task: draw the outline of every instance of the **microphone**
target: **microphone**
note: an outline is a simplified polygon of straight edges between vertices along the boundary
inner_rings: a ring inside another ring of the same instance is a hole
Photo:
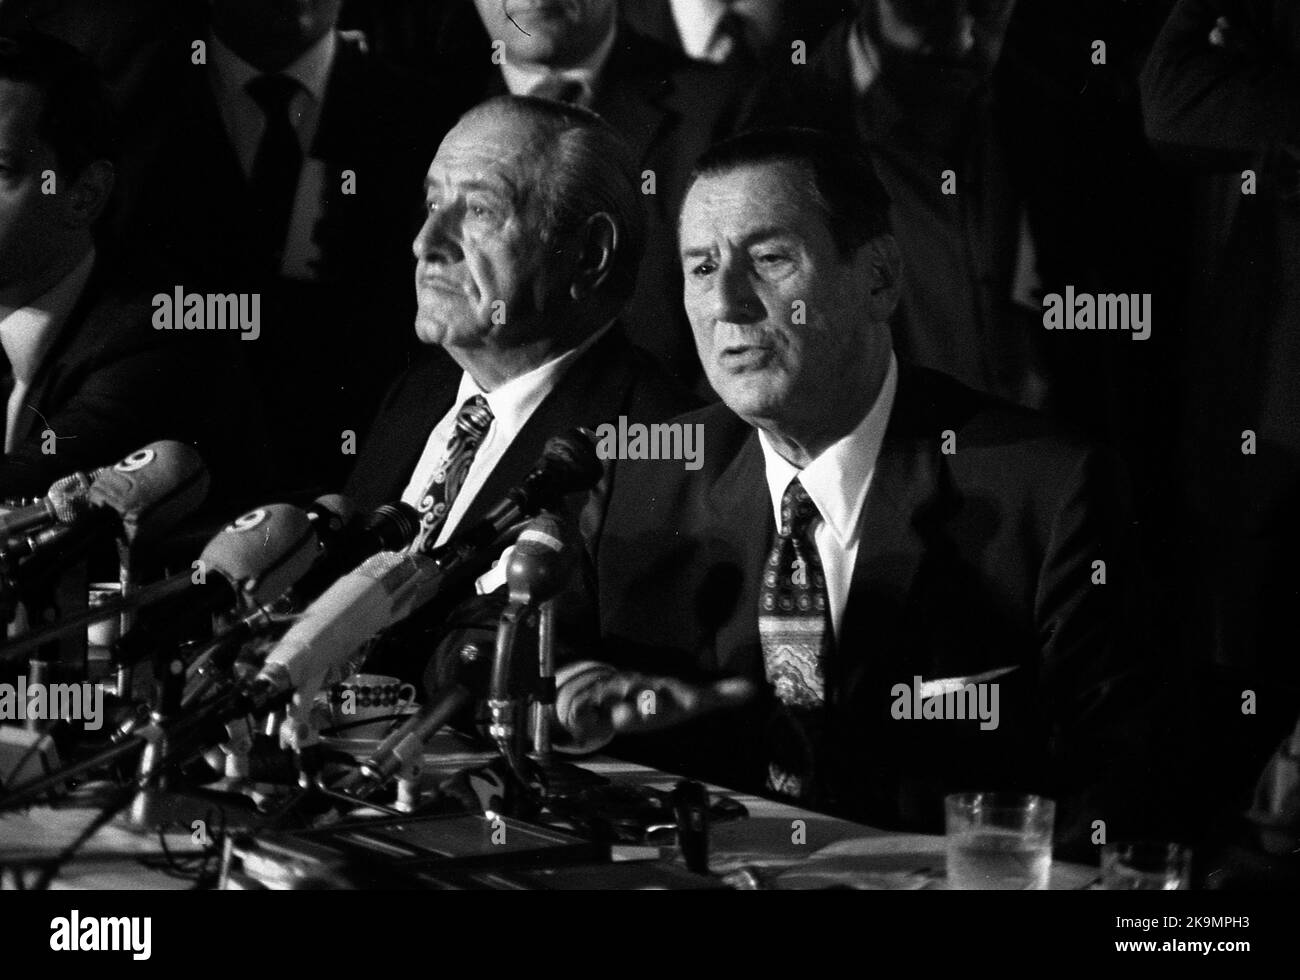
[[[399,500],[381,505],[361,520],[346,527],[330,541],[325,541],[325,552],[317,562],[290,590],[285,602],[292,608],[318,597],[330,584],[378,552],[402,550],[414,540],[419,528],[419,515],[413,507]]]
[[[59,524],[38,533],[19,548],[27,557],[21,572],[33,580],[53,573],[84,554],[99,541],[120,534],[128,545],[143,533],[146,538],[158,538],[199,507],[208,492],[209,476],[195,448],[176,441],[162,440],[140,449],[112,466],[98,471],[87,493],[87,505],[69,524]]]
[[[552,515],[542,514],[532,520],[520,534],[509,559],[506,574],[509,602],[500,619],[489,698],[504,701],[510,696],[508,688],[518,627],[527,614],[560,594],[567,583],[575,563],[574,549],[566,547],[560,522]]]
[[[85,510],[88,502],[88,493],[93,480],[106,471],[107,466],[88,474],[77,472],[61,478],[53,483],[45,497],[33,504],[16,509],[0,516],[0,536],[8,537],[44,527],[51,523],[70,523]]]
[[[311,605],[275,647],[255,681],[261,696],[308,688],[314,693],[329,674],[344,667],[357,650],[376,633],[394,626],[434,598],[447,584],[492,558],[494,544],[523,517],[558,503],[565,494],[591,488],[603,473],[592,434],[576,429],[571,435],[551,438],[535,468],[479,523],[429,554],[380,552],[372,556],[352,572],[338,579]]]
[[[547,442],[541,458],[530,473],[475,525],[466,531],[456,533],[444,545],[427,552],[440,568],[445,582],[451,584],[479,574],[496,558],[505,543],[504,537],[524,518],[533,516],[546,509],[558,509],[561,500],[567,494],[591,489],[603,475],[603,467],[597,455],[595,434],[579,427],[567,435],[554,437]]]
[[[262,604],[223,630],[200,648],[193,662],[193,678],[183,700],[183,707],[189,707],[203,698],[232,662],[242,645],[274,622],[277,615],[287,613],[316,597],[347,571],[379,551],[402,549],[413,540],[419,526],[418,513],[407,504],[398,501],[382,505],[361,521],[335,535],[325,546],[324,551],[300,579],[272,601]],[[339,498],[350,510],[351,504],[344,498]],[[317,501],[318,506],[329,498],[324,497]]]
[[[111,515],[114,526],[119,524],[126,541],[131,544],[144,531],[147,537],[157,537],[177,524],[201,505],[209,488],[209,475],[198,453],[193,447],[177,441],[163,440],[146,446],[104,471],[93,481],[88,493],[89,514],[99,512]]]
[[[430,703],[422,707],[383,741],[360,766],[360,778],[347,788],[352,796],[363,801],[380,789],[407,767],[418,764],[423,757],[425,746],[441,728],[475,699],[466,685],[459,683],[438,693]]]
[[[339,494],[325,494],[318,497],[304,510],[311,523],[321,546],[326,549],[333,547],[336,540],[356,519],[355,505],[346,496]]]
[[[141,623],[119,640],[116,651],[120,659],[132,661],[185,626],[185,615],[224,610],[275,597],[303,574],[315,558],[319,546],[309,518],[303,510],[283,503],[252,510],[229,524],[206,545],[194,570],[182,572],[151,584],[118,601],[72,617],[16,641],[4,650],[7,657],[100,619],[167,601],[165,616],[168,625],[161,627]]]

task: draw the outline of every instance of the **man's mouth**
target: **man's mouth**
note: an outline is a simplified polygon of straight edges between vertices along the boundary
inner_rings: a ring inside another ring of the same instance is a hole
[[[733,344],[723,348],[719,355],[719,360],[722,366],[734,370],[742,370],[752,368],[761,368],[767,365],[774,354],[774,349],[771,345],[759,344]]]
[[[426,290],[458,296],[463,296],[463,291],[458,284],[442,276],[425,274],[419,277],[417,283],[421,290]]]

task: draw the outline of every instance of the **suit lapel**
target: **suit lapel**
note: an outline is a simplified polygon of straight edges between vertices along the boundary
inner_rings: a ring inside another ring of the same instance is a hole
[[[53,342],[41,361],[18,411],[19,416],[15,429],[15,446],[33,438],[45,424],[42,413],[49,414],[54,390],[66,372],[68,361],[75,357],[87,362],[95,356],[96,350],[87,348],[83,335],[100,295],[104,279],[103,260],[97,259],[90,277],[68,316],[59,328]],[[5,395],[12,391],[11,385]]]
[[[731,462],[709,489],[708,506],[711,512],[710,527],[720,530],[728,538],[722,543],[726,553],[738,556],[743,585],[732,615],[724,620],[718,631],[715,649],[716,668],[725,673],[747,676],[762,674],[761,653],[757,620],[759,605],[759,582],[775,530],[763,456],[756,430],[741,422],[749,432]]]
[[[476,522],[531,470],[550,438],[566,433],[579,424],[593,428],[603,422],[613,421],[631,380],[630,346],[616,324],[567,370],[556,386],[537,408],[514,439],[467,509],[459,527],[468,528]]]
[[[898,666],[892,658],[907,657],[905,617],[913,587],[927,549],[927,523],[938,497],[940,485],[939,441],[941,429],[931,421],[933,408],[926,403],[920,379],[911,368],[901,365],[897,393],[865,506],[862,533],[834,667],[838,682],[830,686],[849,701],[866,665],[872,674]]]

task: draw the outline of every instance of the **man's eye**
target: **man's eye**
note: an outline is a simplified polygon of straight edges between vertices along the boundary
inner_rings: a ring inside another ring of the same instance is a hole
[[[693,267],[690,273],[693,277],[701,278],[712,273],[716,268],[712,262],[705,261]]]
[[[789,257],[783,254],[777,253],[766,253],[759,255],[757,260],[760,265],[773,265],[789,261]]]

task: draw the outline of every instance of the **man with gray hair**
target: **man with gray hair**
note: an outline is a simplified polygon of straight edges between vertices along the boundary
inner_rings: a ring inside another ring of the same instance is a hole
[[[417,547],[435,547],[460,527],[472,524],[527,474],[550,437],[581,425],[593,429],[621,418],[646,424],[661,421],[693,404],[649,355],[630,344],[616,320],[635,285],[645,229],[634,167],[622,138],[595,114],[580,107],[540,98],[501,96],[469,110],[443,140],[425,178],[425,220],[414,240],[417,337],[432,349],[397,379],[364,442],[347,490],[359,506],[371,507],[398,497],[420,510],[422,525]],[[584,532],[597,529],[617,465],[610,460],[604,478],[580,516]]]

